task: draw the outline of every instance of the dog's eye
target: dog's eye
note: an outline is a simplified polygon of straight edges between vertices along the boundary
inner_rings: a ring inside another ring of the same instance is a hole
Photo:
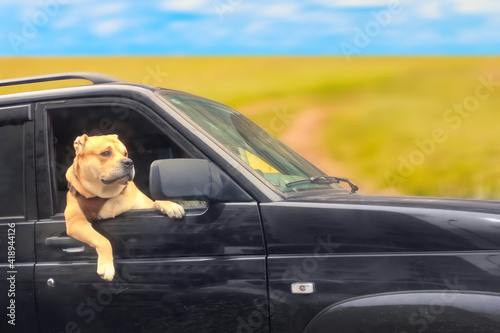
[[[111,151],[105,151],[100,154],[100,155],[104,157],[110,157],[111,155]]]
[[[124,155],[126,157],[128,157],[128,152],[125,152]]]

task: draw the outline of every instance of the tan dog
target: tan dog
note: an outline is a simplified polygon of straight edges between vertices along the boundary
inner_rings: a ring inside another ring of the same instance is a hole
[[[67,205],[65,211],[66,226],[68,235],[95,248],[98,255],[98,262],[97,273],[105,280],[111,281],[115,273],[111,243],[93,228],[90,222],[94,220],[112,218],[131,209],[156,209],[172,218],[182,218],[184,211],[183,207],[170,201],[153,201],[143,194],[136,186],[133,181],[135,172],[132,160],[128,158],[127,149],[119,140],[117,135],[93,136],[82,135],[76,138],[74,145],[76,156],[73,164],[68,170],[66,174],[70,190],[67,195]]]

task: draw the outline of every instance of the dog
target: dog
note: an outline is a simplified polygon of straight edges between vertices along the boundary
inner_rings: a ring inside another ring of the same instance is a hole
[[[113,218],[122,213],[132,209],[156,209],[172,218],[181,219],[185,214],[183,207],[170,201],[153,201],[140,191],[133,182],[135,171],[133,162],[128,156],[127,150],[123,143],[119,140],[117,135],[89,136],[85,134],[76,138],[74,145],[76,155],[72,164],[66,172],[66,178],[68,182],[67,205],[64,213],[66,222],[66,230],[68,235],[95,248],[98,255],[97,272],[100,277],[107,281],[112,281],[115,274],[111,242],[93,228],[91,222],[101,219]]]

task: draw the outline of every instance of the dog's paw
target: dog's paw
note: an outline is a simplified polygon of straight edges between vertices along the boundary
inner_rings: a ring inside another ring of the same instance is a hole
[[[98,259],[98,264],[97,271],[98,275],[103,279],[107,281],[112,281],[114,277],[115,273],[115,269],[112,261],[110,262],[106,262],[99,260]]]
[[[168,217],[173,218],[179,219],[183,217],[185,214],[184,208],[180,205],[169,201],[155,201],[155,208],[168,216]]]

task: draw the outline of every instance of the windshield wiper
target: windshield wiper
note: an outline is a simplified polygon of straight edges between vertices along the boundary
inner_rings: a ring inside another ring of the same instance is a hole
[[[356,193],[359,189],[359,187],[354,184],[346,178],[335,177],[329,176],[318,176],[314,177],[311,177],[308,179],[301,180],[290,182],[285,185],[288,187],[292,187],[296,185],[306,184],[310,183],[321,184],[328,184],[344,182],[348,184],[350,186],[351,190],[350,194],[352,194]]]

